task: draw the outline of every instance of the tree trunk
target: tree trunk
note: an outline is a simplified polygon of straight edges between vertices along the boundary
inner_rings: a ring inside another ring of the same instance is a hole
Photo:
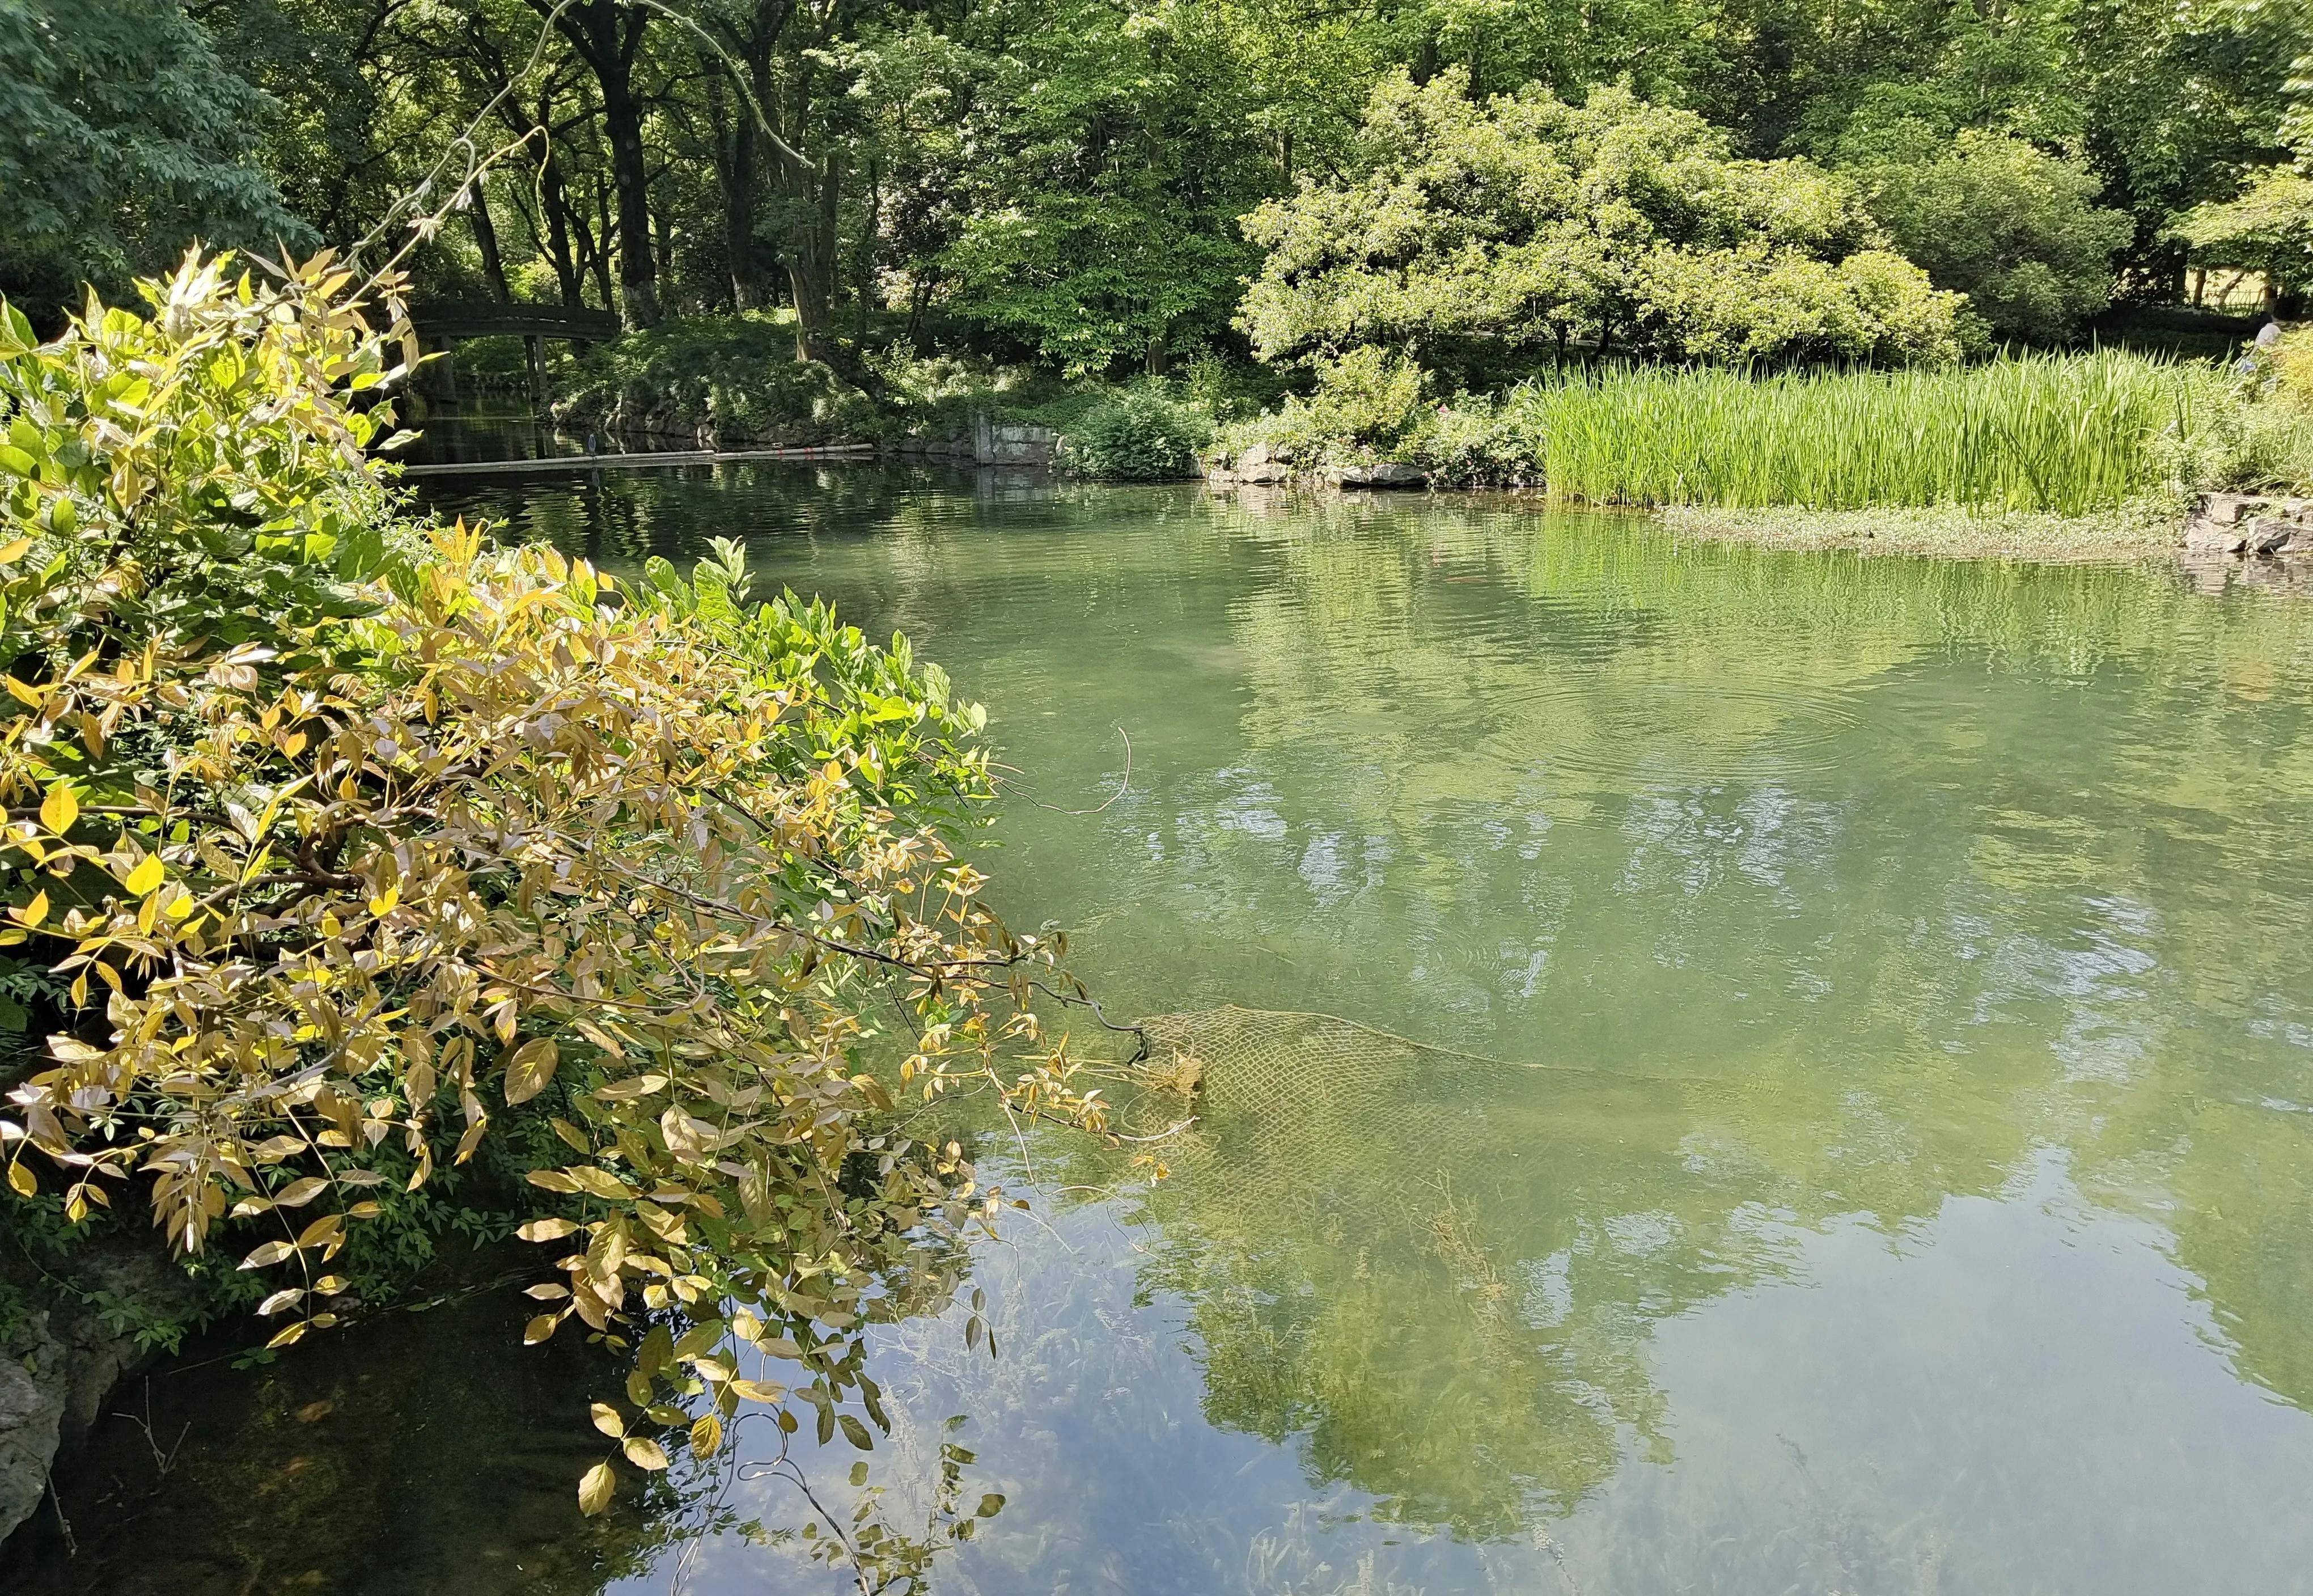
[[[486,284],[498,303],[509,303],[512,297],[505,270],[496,226],[489,207],[485,182],[478,178],[471,190],[468,216],[480,256]]]
[[[596,281],[599,296],[606,309],[619,308],[619,299],[611,276],[610,260],[611,251],[619,236],[618,222],[611,210],[608,191],[597,179],[594,187],[594,226],[584,240],[591,245],[589,265]]]
[[[652,212],[656,260],[662,271],[672,280],[673,274],[673,223],[670,206],[663,204],[653,207]]]
[[[552,119],[550,102],[542,97],[533,126],[541,154],[538,172],[538,189],[546,234],[544,251],[555,273],[561,301],[566,309],[583,308],[585,301],[581,254],[574,246],[571,225],[574,216],[550,129]]]
[[[826,360],[831,349],[831,299],[835,273],[840,171],[831,155],[822,155],[813,178],[803,181],[800,198],[817,201],[811,222],[795,230],[785,254],[796,316],[796,359],[800,361]]]
[[[866,200],[855,259],[854,347],[864,350],[866,346],[875,286],[876,247],[879,234],[881,198],[880,159],[870,157]]]
[[[639,110],[623,84],[616,95],[605,93],[606,128],[611,147],[613,181],[617,196],[620,268],[620,308],[623,324],[630,330],[651,328],[661,320]]]
[[[632,91],[633,66],[650,13],[639,7],[624,7],[615,0],[578,0],[558,12],[540,0],[532,0],[534,7],[551,16],[594,75],[602,100],[604,133],[610,147],[618,211],[619,306],[623,324],[632,330],[655,326],[661,318],[648,198],[648,176],[642,135],[642,110]]]
[[[742,98],[735,109],[726,104],[724,72],[719,59],[708,58],[705,84],[723,212],[723,240],[734,310],[756,308],[764,299],[755,237],[761,170],[760,135],[752,109]]]

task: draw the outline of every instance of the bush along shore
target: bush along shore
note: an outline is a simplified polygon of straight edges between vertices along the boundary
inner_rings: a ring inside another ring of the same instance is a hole
[[[979,711],[898,638],[880,647],[814,602],[751,599],[743,550],[725,542],[687,578],[659,560],[629,585],[553,551],[410,519],[365,456],[388,430],[407,324],[371,326],[345,272],[321,258],[273,286],[193,256],[170,281],[142,286],[149,318],[98,306],[48,341],[0,302],[0,615],[10,712],[0,719],[0,1349],[13,1371],[0,1384],[0,1536],[37,1503],[49,1455],[139,1344],[165,1346],[204,1319],[255,1325],[275,1349],[391,1307],[471,1244],[533,1243],[528,1342],[584,1337],[620,1359],[600,1368],[602,1460],[570,1483],[591,1514],[683,1446],[709,1459],[745,1412],[843,1433],[863,1452],[888,1421],[861,1358],[868,1318],[945,1307],[997,1202],[951,1133],[964,1095],[1098,1130],[1105,1112],[1026,1001],[1064,977],[1048,941],[1007,931],[959,848],[992,794]],[[142,1261],[142,1285],[104,1260],[117,1248]],[[105,1294],[134,1292],[125,1336]]]
[[[2178,548],[2191,519],[2195,550],[2216,551],[2221,542],[2196,501],[2229,527],[2230,496],[2263,496],[2282,509],[2313,481],[2313,409],[2306,381],[2313,343],[2302,331],[2232,370],[2112,351],[2007,357],[1948,368],[1756,373],[1711,367],[1614,366],[1531,379],[1499,394],[1430,399],[1423,372],[1401,357],[1370,354],[1324,365],[1312,394],[1223,428],[1209,457],[1208,478],[1221,484],[1508,488],[1539,490],[1561,502],[1654,509],[1691,533],[1796,546],[2082,558],[2148,555]],[[2231,552],[2279,553],[2313,539],[2238,537]]]

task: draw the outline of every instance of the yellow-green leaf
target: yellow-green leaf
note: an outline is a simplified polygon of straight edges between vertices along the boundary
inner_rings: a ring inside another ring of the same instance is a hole
[[[590,1516],[599,1514],[606,1509],[611,1499],[615,1479],[608,1464],[598,1463],[586,1472],[578,1486],[578,1498],[583,1513]]]
[[[629,1437],[623,1442],[623,1449],[627,1457],[636,1467],[649,1472],[662,1471],[669,1466],[669,1459],[656,1442],[643,1437]]]
[[[591,1405],[590,1411],[595,1428],[612,1439],[623,1439],[626,1434],[626,1424],[614,1408],[598,1400]]]
[[[79,815],[79,802],[66,783],[60,781],[50,788],[41,806],[40,813],[42,824],[49,832],[61,835],[67,832]]]
[[[569,1169],[568,1176],[580,1189],[590,1195],[610,1201],[620,1201],[631,1198],[637,1195],[608,1170],[594,1167],[581,1167]]]
[[[149,854],[130,872],[124,885],[129,894],[140,897],[150,893],[161,885],[165,878],[165,867],[158,854]]]
[[[515,1051],[507,1067],[505,1083],[506,1099],[510,1106],[519,1105],[537,1097],[550,1080],[558,1061],[558,1049],[553,1039],[541,1037],[531,1039]]]
[[[287,1241],[277,1240],[262,1244],[249,1253],[239,1267],[244,1270],[266,1267],[277,1263],[289,1257],[295,1249]]]

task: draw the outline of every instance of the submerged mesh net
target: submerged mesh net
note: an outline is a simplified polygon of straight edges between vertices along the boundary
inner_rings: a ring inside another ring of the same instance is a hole
[[[1378,1098],[1429,1084],[1467,1087],[1473,1075],[1493,1077],[1525,1067],[1429,1045],[1329,1015],[1223,1007],[1203,1011],[1156,1016],[1141,1021],[1152,1062],[1159,1072],[1174,1062],[1187,1061],[1209,1107],[1218,1112],[1272,1109],[1288,1096],[1298,1107],[1326,1111],[1369,1108]]]
[[[1640,1160],[1606,1170],[1577,1147],[1612,1120],[1606,1147],[1631,1152],[1633,1134],[1662,1152],[1681,1092],[1587,1071],[1528,1066],[1429,1045],[1330,1016],[1226,1008],[1145,1019],[1151,1091],[1130,1115],[1144,1133],[1195,1114],[1191,1127],[1158,1144],[1172,1173],[1148,1198],[1161,1229],[1153,1281],[1190,1301],[1207,1369],[1207,1413],[1217,1422],[1277,1439],[1305,1434],[1312,1469],[1376,1493],[1385,1514],[1499,1535],[1579,1497],[1613,1470],[1618,1424],[1650,1431],[1656,1402],[1625,1321],[1646,1290],[1611,1257],[1570,1267],[1588,1245],[1584,1208],[1649,1206]],[[1650,1289],[1691,1300],[1696,1286],[1656,1274]],[[1578,1275],[1588,1301],[1567,1299]],[[1590,1189],[1570,1203],[1569,1182]]]
[[[1425,1045],[1331,1016],[1224,1008],[1146,1019],[1148,1092],[1126,1111],[1124,1129],[1146,1134],[1191,1122],[1152,1145],[1172,1171],[1146,1198],[1156,1231],[1148,1284],[1178,1292],[1190,1306],[1213,1421],[1276,1439],[1301,1436],[1312,1472],[1374,1492],[1383,1513],[1482,1535],[1501,1534],[1563,1509],[1613,1473],[1628,1437],[1643,1456],[1667,1455],[1663,1402],[1649,1368],[1651,1327],[1723,1292],[1783,1274],[1793,1260],[1781,1227],[1840,1212],[1933,1212],[1943,1194],[2000,1178],[1994,1141],[1963,1111],[1894,1115],[1865,1082],[1794,1060],[1753,1056],[1751,1078],[1693,1078],[1522,1064]]]

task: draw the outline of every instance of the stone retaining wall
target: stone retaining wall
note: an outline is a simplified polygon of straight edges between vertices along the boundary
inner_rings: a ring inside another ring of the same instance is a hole
[[[1061,436],[1053,428],[1027,423],[998,423],[985,412],[977,413],[969,429],[959,428],[939,434],[915,434],[893,440],[884,446],[890,454],[970,461],[981,466],[1025,467],[1050,467],[1055,458]]]
[[[2301,498],[2219,493],[2203,498],[2185,521],[2182,545],[2188,554],[2270,558],[2282,555],[2313,556],[2313,501]]]

